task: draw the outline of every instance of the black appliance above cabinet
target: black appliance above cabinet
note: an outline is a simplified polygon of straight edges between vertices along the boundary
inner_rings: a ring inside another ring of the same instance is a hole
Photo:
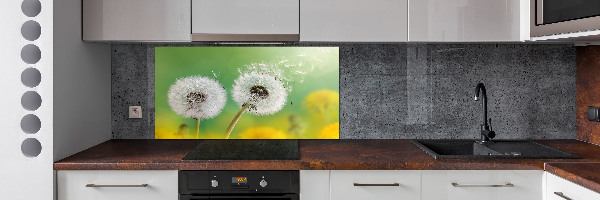
[[[285,200],[299,200],[299,171],[179,171],[179,190],[180,200],[218,199],[223,200],[254,199]]]
[[[537,37],[572,34],[571,36],[557,37],[556,38],[550,37],[547,38],[553,39],[583,36],[591,34],[593,35],[598,33],[590,33],[590,31],[596,31],[600,30],[600,0],[531,0],[531,37]]]

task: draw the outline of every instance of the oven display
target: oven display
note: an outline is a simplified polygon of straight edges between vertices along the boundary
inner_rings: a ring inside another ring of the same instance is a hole
[[[232,177],[232,183],[234,184],[238,183],[236,184],[246,184],[247,182],[247,177]]]

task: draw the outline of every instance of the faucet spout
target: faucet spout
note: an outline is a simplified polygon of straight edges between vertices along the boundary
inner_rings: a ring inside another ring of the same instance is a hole
[[[495,132],[490,129],[487,118],[487,96],[485,87],[483,83],[478,83],[476,87],[475,95],[474,100],[478,102],[481,98],[483,112],[482,113],[482,118],[483,120],[481,126],[481,142],[487,142],[491,139],[495,137]]]
[[[487,98],[486,89],[483,83],[478,83],[476,87],[476,91],[474,99],[476,101],[480,101],[478,100],[482,99],[482,104],[483,112],[482,114],[483,120],[482,127],[483,125],[485,129],[486,128],[488,127],[487,122]],[[480,91],[481,93],[481,98],[480,95]]]

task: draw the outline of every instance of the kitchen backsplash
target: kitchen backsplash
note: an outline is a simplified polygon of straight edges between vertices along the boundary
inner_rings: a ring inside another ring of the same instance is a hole
[[[416,138],[457,139],[479,138],[482,111],[481,102],[473,100],[476,84],[481,81],[486,85],[488,97],[488,117],[492,118],[492,125],[499,139],[576,139],[576,77],[575,48],[571,45],[553,44],[403,44],[303,44],[299,46],[340,46],[340,138],[345,139]],[[112,44],[112,133],[114,139],[154,139],[154,46],[207,46],[203,44]],[[128,107],[141,104],[143,119],[128,119]]]

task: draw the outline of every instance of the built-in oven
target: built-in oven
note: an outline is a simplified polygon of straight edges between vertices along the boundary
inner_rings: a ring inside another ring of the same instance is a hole
[[[299,200],[299,171],[179,171],[179,200],[202,200],[209,199],[230,200],[253,199],[284,200]]]
[[[531,0],[531,33],[532,37],[547,36],[599,30],[600,28],[600,0]]]

